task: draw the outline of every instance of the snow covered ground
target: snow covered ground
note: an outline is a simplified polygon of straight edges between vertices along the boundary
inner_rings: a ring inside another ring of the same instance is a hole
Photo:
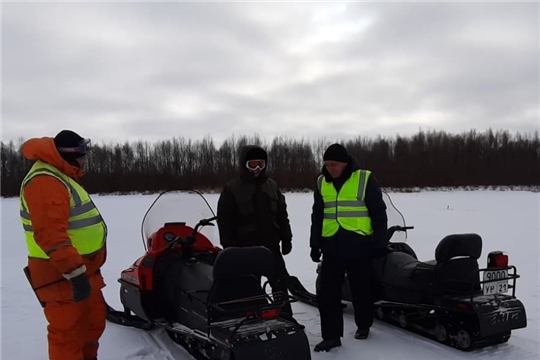
[[[540,284],[539,280],[540,194],[524,191],[478,191],[421,192],[417,193],[391,193],[392,200],[405,217],[407,224],[416,227],[409,234],[408,242],[414,249],[420,259],[427,260],[434,258],[434,251],[439,240],[449,233],[477,232],[484,238],[481,265],[485,265],[487,254],[493,250],[508,251],[510,263],[517,266],[522,278],[517,281],[517,296],[524,304],[527,311],[528,324],[527,328],[514,331],[508,343],[468,353],[455,350],[387,324],[375,321],[369,340],[359,341],[351,337],[355,329],[350,306],[345,312],[345,334],[342,347],[328,353],[313,353],[313,359],[416,359],[538,359],[540,355]],[[18,199],[1,199],[2,235],[1,249],[2,269],[1,300],[2,304],[1,359],[43,360],[47,358],[46,323],[40,307],[30,289],[22,272],[26,262],[26,252],[19,218]],[[109,226],[108,260],[102,272],[108,285],[104,290],[107,301],[114,307],[120,308],[117,279],[121,271],[144,252],[141,237],[141,219],[156,196],[133,195],[129,196],[94,196],[95,202],[102,212]],[[145,332],[108,323],[101,341],[99,360],[169,360],[192,359],[185,351],[170,341],[164,331]],[[287,197],[294,236],[293,252],[285,258],[290,272],[299,277],[310,291],[314,289],[315,266],[309,258],[308,244],[312,195],[303,193],[290,193]],[[320,340],[320,325],[318,311],[310,306],[296,302],[293,307],[299,321],[305,325],[311,347]],[[219,195],[206,195],[210,204],[214,209]]]

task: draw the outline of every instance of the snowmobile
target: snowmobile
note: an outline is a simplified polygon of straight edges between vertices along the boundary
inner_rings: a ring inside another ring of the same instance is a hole
[[[386,204],[389,222],[388,235],[389,241],[386,255],[373,260],[374,277],[372,287],[375,297],[374,301],[376,318],[422,335],[444,344],[465,351],[509,341],[512,330],[527,327],[526,311],[522,303],[516,296],[516,280],[520,277],[515,266],[508,264],[508,255],[500,251],[493,251],[488,254],[486,268],[480,268],[478,263],[482,250],[482,238],[474,233],[446,235],[435,248],[435,260],[420,261],[412,248],[407,243],[407,231],[415,227],[405,225],[404,217],[393,204],[388,194],[383,192],[383,197]],[[297,277],[291,276],[288,290],[303,302],[317,306],[317,294],[320,290],[321,263],[317,264],[316,294],[310,293],[301,283]],[[346,275],[342,285],[342,300],[351,302],[352,298]],[[343,302],[342,307],[348,306]]]
[[[186,191],[166,191],[160,194],[144,216],[141,231],[146,252],[128,268],[122,271],[119,279],[121,300],[123,311],[108,306],[107,319],[114,323],[144,329],[163,328],[174,342],[182,346],[197,359],[214,360],[290,359],[311,360],[309,344],[303,327],[281,309],[288,303],[299,300],[295,297],[280,292],[270,293],[266,291],[267,279],[274,275],[273,255],[265,247],[233,248],[220,249],[217,232],[209,230],[217,218],[201,193],[191,190]]]

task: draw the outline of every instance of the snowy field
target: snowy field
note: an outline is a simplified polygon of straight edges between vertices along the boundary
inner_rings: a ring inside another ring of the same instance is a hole
[[[451,191],[447,192],[391,193],[392,200],[405,217],[407,224],[416,227],[409,234],[408,242],[422,260],[432,260],[438,241],[448,234],[474,232],[480,234],[484,241],[480,264],[484,267],[488,252],[495,250],[508,251],[510,264],[516,265],[522,278],[517,281],[517,296],[526,306],[528,327],[514,331],[508,343],[468,353],[453,349],[376,320],[368,340],[360,341],[353,338],[355,328],[350,306],[345,311],[345,335],[342,346],[329,353],[312,353],[312,359],[337,359],[341,360],[364,359],[374,360],[381,359],[510,359],[515,360],[538,359],[540,355],[540,284],[539,280],[540,194],[524,191]],[[22,272],[26,262],[26,252],[19,216],[18,199],[1,199],[2,235],[2,276],[1,295],[2,305],[1,352],[3,360],[47,360],[46,323],[42,311]],[[120,308],[118,276],[122,270],[130,265],[144,251],[141,239],[141,220],[155,196],[134,195],[130,196],[98,196],[93,199],[107,221],[109,230],[108,247],[108,260],[102,272],[108,285],[104,290],[107,301],[114,307]],[[108,323],[101,341],[99,360],[169,360],[192,359],[185,351],[170,341],[162,330],[147,332]],[[290,273],[299,277],[309,290],[313,291],[316,265],[309,258],[309,231],[312,194],[291,193],[286,195],[294,236],[292,253],[285,257]],[[312,348],[320,339],[320,323],[317,309],[305,304],[295,303],[293,309],[299,321],[304,324]],[[207,195],[208,202],[215,210],[218,195]]]

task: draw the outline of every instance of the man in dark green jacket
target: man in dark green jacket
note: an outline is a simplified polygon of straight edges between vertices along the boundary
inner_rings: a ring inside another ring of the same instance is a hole
[[[239,165],[240,176],[226,183],[219,198],[217,211],[220,241],[223,248],[235,246],[239,247],[258,246],[263,246],[267,248],[273,253],[276,266],[276,279],[268,279],[273,292],[282,291],[287,295],[287,284],[289,275],[282,255],[288,255],[292,249],[292,233],[288,217],[286,201],[277,183],[266,175],[268,156],[266,151],[259,146],[249,145],[242,149]],[[283,311],[292,316],[292,310],[289,303]]]

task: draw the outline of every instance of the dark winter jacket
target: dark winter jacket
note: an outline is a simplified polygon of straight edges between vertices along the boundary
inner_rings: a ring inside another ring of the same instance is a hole
[[[245,167],[247,153],[253,150],[264,151],[260,147],[247,146],[240,158],[240,177],[232,180],[225,185],[219,198],[217,211],[220,240],[222,247],[235,246],[264,246],[275,252],[280,252],[280,242],[292,242],[292,233],[288,216],[285,198],[275,181],[267,176],[265,168],[257,178]]]
[[[374,257],[375,253],[386,247],[387,243],[387,221],[386,206],[383,200],[381,191],[373,172],[368,179],[365,194],[365,202],[372,222],[373,234],[369,236],[364,236],[351,231],[346,230],[340,227],[337,233],[331,237],[327,238],[322,238],[323,214],[324,204],[323,199],[317,188],[314,192],[314,202],[312,210],[312,218],[310,242],[310,246],[321,250],[323,254],[326,254],[337,257],[349,258],[370,259]],[[333,179],[323,165],[322,173],[327,181],[332,181],[334,186],[338,192],[343,184],[351,175],[353,171],[360,169],[358,161],[352,157],[340,178]]]

